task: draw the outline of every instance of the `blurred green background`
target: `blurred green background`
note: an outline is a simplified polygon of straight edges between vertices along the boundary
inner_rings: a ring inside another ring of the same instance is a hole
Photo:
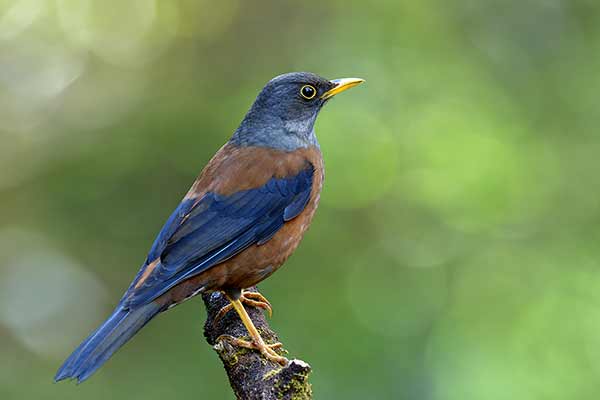
[[[156,233],[209,158],[230,136],[265,81],[287,71],[308,70],[330,78],[360,76],[368,82],[328,103],[316,126],[328,170],[320,210],[303,244],[282,270],[260,286],[276,308],[272,322],[292,356],[307,360],[314,368],[312,381],[316,399],[422,399],[426,400],[537,399],[597,399],[600,392],[600,138],[600,6],[596,0],[454,1],[248,1],[140,0],[2,0],[0,8],[0,399],[233,399],[220,362],[201,336],[205,311],[199,298],[158,317],[84,385],[52,384],[54,371],[77,344],[109,314],[143,261]]]

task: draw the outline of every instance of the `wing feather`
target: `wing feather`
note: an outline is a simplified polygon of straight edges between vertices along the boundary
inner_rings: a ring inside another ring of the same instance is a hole
[[[262,245],[273,237],[286,222],[296,217],[305,207],[311,195],[314,168],[310,163],[295,176],[281,178],[272,178],[261,187],[241,191],[225,196],[210,192],[205,194],[200,201],[184,200],[171,216],[159,234],[149,254],[147,264],[159,259],[158,265],[148,274],[141,284],[133,284],[123,298],[123,304],[127,307],[148,303],[178,284],[232,257],[253,244]],[[137,278],[143,275],[141,270]]]

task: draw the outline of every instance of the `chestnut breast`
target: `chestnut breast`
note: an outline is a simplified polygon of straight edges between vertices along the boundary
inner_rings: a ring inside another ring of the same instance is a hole
[[[323,160],[320,150],[316,147],[304,148],[289,152],[259,147],[239,147],[227,144],[217,153],[202,172],[186,196],[187,199],[201,199],[208,191],[224,195],[230,195],[241,190],[251,189],[263,186],[272,178],[284,178],[294,176],[310,164],[313,168],[312,186],[309,200],[300,214],[285,223],[274,236],[265,243],[252,245],[233,257],[212,267],[198,275],[183,282],[173,289],[171,300],[177,303],[202,287],[206,290],[217,290],[233,288],[242,289],[255,285],[270,275],[283,264],[298,246],[313,217],[319,202],[324,176]]]

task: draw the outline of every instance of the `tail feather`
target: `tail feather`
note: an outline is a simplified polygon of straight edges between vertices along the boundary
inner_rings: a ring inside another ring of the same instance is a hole
[[[99,368],[122,346],[130,339],[148,322],[160,311],[160,306],[152,302],[132,309],[125,309],[119,306],[101,326],[79,345],[59,369],[54,379],[58,382],[65,379],[76,379],[80,383],[87,379]]]

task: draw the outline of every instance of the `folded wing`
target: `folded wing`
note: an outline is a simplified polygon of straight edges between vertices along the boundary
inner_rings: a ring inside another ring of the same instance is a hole
[[[300,214],[305,207],[311,195],[314,169],[310,163],[294,176],[282,178],[272,178],[261,187],[241,191],[225,196],[210,192],[206,193],[199,201],[184,200],[171,216],[159,234],[150,252],[146,263],[123,298],[122,303],[124,307],[131,307],[150,302],[178,284],[234,256],[251,245],[261,245],[270,239],[285,223]],[[145,271],[151,264],[153,269]]]

